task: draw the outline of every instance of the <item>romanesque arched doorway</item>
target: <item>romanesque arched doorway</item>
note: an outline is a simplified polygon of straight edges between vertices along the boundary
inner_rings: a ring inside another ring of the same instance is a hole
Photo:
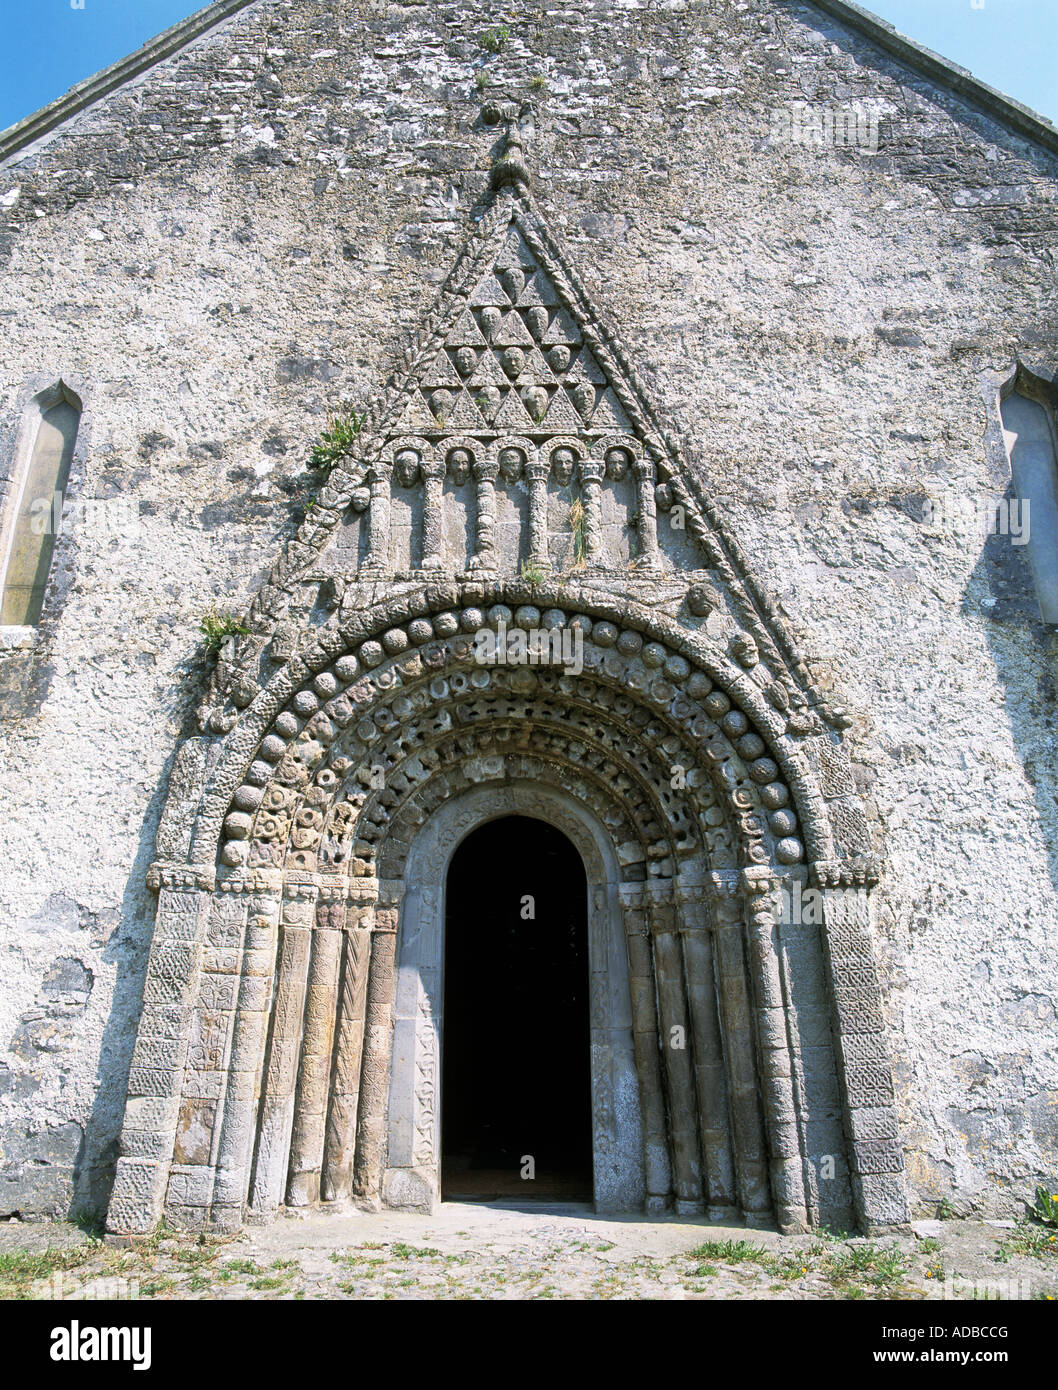
[[[464,839],[453,855],[446,875],[441,1084],[442,1197],[591,1199],[593,1195],[591,1089],[588,994],[589,958],[585,868],[575,847],[561,831],[541,820],[517,815],[487,821]]]
[[[568,835],[587,871],[593,1193],[599,1209],[693,1212],[794,1229],[903,1221],[902,1163],[867,904],[880,864],[841,734],[849,719],[820,689],[774,601],[759,584],[676,435],[664,422],[531,197],[513,111],[505,152],[492,171],[493,196],[390,392],[349,430],[349,445],[249,609],[246,632],[222,655],[199,716],[202,735],[180,750],[150,880],[160,899],[109,1222],[117,1232],[147,1229],[164,1213],[184,1225],[229,1227],[318,1201],[431,1208],[441,1195],[440,1038],[444,882],[451,856],[469,832],[503,815],[534,816]]]

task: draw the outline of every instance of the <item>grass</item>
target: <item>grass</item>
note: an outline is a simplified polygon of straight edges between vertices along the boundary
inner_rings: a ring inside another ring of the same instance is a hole
[[[715,1261],[727,1264],[735,1264],[749,1262],[762,1262],[767,1256],[767,1251],[764,1246],[745,1240],[710,1241],[696,1247],[689,1252],[691,1258],[707,1261]]]
[[[53,1274],[81,1268],[95,1251],[94,1244],[69,1248],[49,1248],[41,1252],[16,1251],[0,1252],[0,1299],[21,1299],[29,1297],[31,1286],[38,1281],[49,1279]]]
[[[1058,1235],[1044,1227],[1025,1221],[1018,1223],[1014,1231],[999,1243],[994,1258],[1001,1263],[1008,1263],[1014,1256],[1027,1256],[1033,1258],[1044,1259],[1058,1255]]]
[[[689,1272],[689,1278],[715,1278],[721,1271],[718,1266],[750,1266],[783,1283],[770,1286],[773,1291],[811,1274],[820,1274],[839,1291],[850,1297],[859,1297],[869,1290],[889,1290],[901,1283],[907,1273],[909,1261],[896,1246],[881,1248],[872,1243],[857,1245],[838,1244],[836,1249],[817,1242],[804,1251],[780,1255],[772,1254],[764,1245],[744,1239],[705,1242],[688,1252],[689,1258],[701,1262]]]

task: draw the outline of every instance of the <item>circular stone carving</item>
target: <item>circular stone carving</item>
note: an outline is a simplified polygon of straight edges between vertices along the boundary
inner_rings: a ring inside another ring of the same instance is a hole
[[[785,806],[789,799],[789,793],[787,787],[782,782],[773,782],[762,787],[760,795],[763,805],[769,809],[776,809]]]
[[[485,614],[482,609],[472,607],[464,609],[460,616],[460,625],[463,631],[468,633],[480,631],[486,624]]]
[[[598,646],[606,648],[612,647],[618,641],[618,630],[614,624],[604,621],[595,623],[593,630],[593,641]]]
[[[335,674],[343,682],[348,683],[354,680],[359,670],[359,664],[356,657],[350,653],[339,658],[334,667]]]
[[[687,693],[691,698],[702,700],[709,695],[713,688],[713,682],[704,672],[696,671],[691,675],[687,685]],[[675,660],[683,658],[671,658]]]
[[[748,730],[749,722],[744,714],[740,710],[732,709],[720,719],[721,728],[732,738],[736,738],[742,735]]]
[[[435,616],[433,623],[435,633],[441,637],[450,637],[458,631],[459,625],[458,617],[452,611],[446,611]]]
[[[514,618],[517,626],[526,629],[539,628],[541,615],[539,609],[530,605],[522,605],[515,611]]]
[[[236,791],[233,797],[233,802],[240,810],[253,811],[260,805],[264,795],[263,788],[258,786],[243,784]]]
[[[303,717],[310,716],[319,709],[319,698],[310,690],[301,690],[294,697],[292,703],[295,712]]]
[[[385,654],[381,644],[373,639],[363,643],[359,650],[359,660],[365,666],[371,668],[378,666],[384,660]]]
[[[779,770],[776,764],[769,758],[760,758],[753,762],[749,768],[750,775],[756,782],[763,784],[774,780],[777,776]]]
[[[313,687],[318,694],[326,700],[338,692],[339,683],[335,675],[329,671],[323,671],[313,680]]]
[[[645,665],[652,668],[657,668],[663,665],[667,656],[666,649],[658,643],[647,643],[642,650],[642,659]]]
[[[768,818],[769,827],[776,836],[790,836],[796,829],[797,823],[796,816],[791,810],[781,809],[771,813]]]
[[[803,847],[799,839],[788,837],[777,841],[775,851],[780,863],[789,864],[797,863],[801,858],[803,853]]]
[[[731,707],[730,700],[722,691],[713,691],[703,702],[703,706],[709,716],[714,719],[720,719]]]
[[[622,631],[617,641],[617,649],[624,656],[635,656],[640,652],[643,646],[642,636],[637,632],[631,629]]]
[[[751,761],[763,755],[767,749],[763,740],[756,733],[750,732],[739,738],[736,747],[740,755],[747,761]]]
[[[434,635],[433,625],[429,619],[419,618],[412,621],[408,627],[408,636],[415,645],[422,645],[431,640]]]
[[[408,634],[401,628],[392,628],[384,634],[382,640],[383,646],[388,654],[396,654],[406,649],[408,644]]]
[[[276,718],[274,722],[274,728],[280,736],[288,739],[296,736],[302,727],[301,722],[289,711],[283,711]]]

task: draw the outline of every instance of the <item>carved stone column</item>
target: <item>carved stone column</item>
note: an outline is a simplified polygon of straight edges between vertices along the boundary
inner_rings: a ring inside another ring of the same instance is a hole
[[[550,568],[548,552],[548,493],[547,484],[550,472],[550,464],[547,459],[535,458],[527,462],[526,469],[529,485],[529,559],[531,563]]]
[[[703,1186],[709,1218],[716,1220],[730,1220],[738,1214],[730,1126],[730,1116],[717,997],[717,983],[712,940],[703,887],[696,885],[679,890],[680,925],[694,1053],[703,1169]]]
[[[219,1229],[237,1229],[241,1224],[248,1193],[258,1097],[276,958],[281,908],[281,884],[278,872],[255,873],[242,890],[249,894],[247,919],[239,970],[239,981],[225,1099],[217,1153],[211,1221]]]
[[[643,1119],[646,1190],[646,1211],[655,1213],[665,1210],[670,1203],[672,1183],[666,1128],[653,961],[646,913],[644,885],[640,883],[623,883],[620,888],[628,954],[633,1023],[633,1040]]]
[[[579,464],[579,473],[584,514],[584,541],[585,561],[589,566],[602,564],[603,560],[603,544],[601,502],[601,485],[604,474],[604,465],[601,460],[593,458],[582,458]]]
[[[263,1218],[275,1211],[283,1197],[288,1166],[296,1082],[301,1042],[317,887],[316,883],[288,879],[284,884],[271,1036],[264,1077],[250,1205],[257,1215]]]
[[[356,1196],[373,1204],[379,1204],[386,1133],[386,1117],[390,1064],[392,1051],[394,962],[400,898],[403,886],[400,881],[379,880],[379,897],[372,931],[371,956],[367,991],[364,1039],[353,1190]]]
[[[150,1232],[160,1220],[169,1180],[189,1037],[192,1005],[197,993],[203,941],[208,915],[212,869],[170,865],[154,865],[148,882],[160,892],[144,990],[144,1003],[134,1050],[116,1174],[107,1217],[107,1230],[117,1235]]]
[[[370,491],[370,501],[368,515],[369,537],[369,550],[363,568],[371,572],[384,573],[389,565],[391,482],[392,465],[383,461],[374,461],[366,472]]]
[[[761,1063],[761,1080],[770,1158],[769,1168],[777,1223],[784,1233],[810,1230],[804,1185],[802,1121],[794,1081],[780,964],[780,945],[776,918],[778,882],[767,868],[753,868],[742,870],[742,885],[747,907],[748,946],[756,1004],[755,1011]]]
[[[443,502],[443,485],[445,473],[444,460],[424,459],[422,465],[422,475],[424,482],[422,529],[422,551],[421,568],[426,569],[443,569],[443,525],[444,521]]]
[[[498,465],[495,460],[477,457],[473,466],[476,488],[476,509],[475,552],[470,561],[469,568],[473,570],[495,570],[498,566],[495,538],[495,519],[496,515],[495,484],[498,473]]]
[[[715,923],[715,944],[720,1010],[723,1031],[738,1199],[748,1225],[763,1225],[770,1219],[772,1209],[763,1118],[760,1102],[745,952],[742,903],[736,875],[719,871],[711,875],[709,889]]]
[[[635,461],[638,491],[638,531],[639,553],[636,558],[636,568],[650,570],[658,568],[660,562],[658,549],[655,486],[656,481],[653,461],[644,455]]]
[[[653,950],[664,1079],[667,1093],[676,1212],[688,1215],[702,1211],[701,1175],[696,1123],[697,1113],[690,1031],[688,1024],[682,955],[678,938],[672,880],[647,880],[645,887],[646,903]]]
[[[319,1200],[331,1066],[345,910],[345,882],[320,886],[307,984],[303,1034],[287,1188],[288,1206],[311,1206]]]
[[[346,917],[331,1100],[328,1120],[322,1188],[323,1200],[333,1201],[351,1198],[364,1037],[366,997],[373,923],[377,896],[377,882],[369,879],[352,879],[348,887],[349,901]]]
[[[890,1061],[886,1049],[882,1000],[871,937],[868,892],[863,884],[826,872],[826,866],[813,865],[814,882],[824,889],[824,954],[834,1013],[847,1132],[851,1158],[853,1198],[859,1220],[867,1232],[906,1222],[910,1217],[903,1182],[903,1153],[897,1122]]]

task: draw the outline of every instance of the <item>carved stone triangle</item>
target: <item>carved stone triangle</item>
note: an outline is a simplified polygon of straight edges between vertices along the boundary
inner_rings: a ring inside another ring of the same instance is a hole
[[[525,408],[517,392],[511,389],[505,398],[493,422],[493,426],[496,430],[508,433],[527,433],[535,428],[534,421]]]
[[[486,346],[486,341],[469,309],[464,309],[457,321],[452,327],[444,341],[445,346],[456,348],[462,346]]]
[[[494,306],[509,310],[512,300],[499,282],[495,275],[489,275],[480,283],[468,302],[469,308],[474,308]]]

